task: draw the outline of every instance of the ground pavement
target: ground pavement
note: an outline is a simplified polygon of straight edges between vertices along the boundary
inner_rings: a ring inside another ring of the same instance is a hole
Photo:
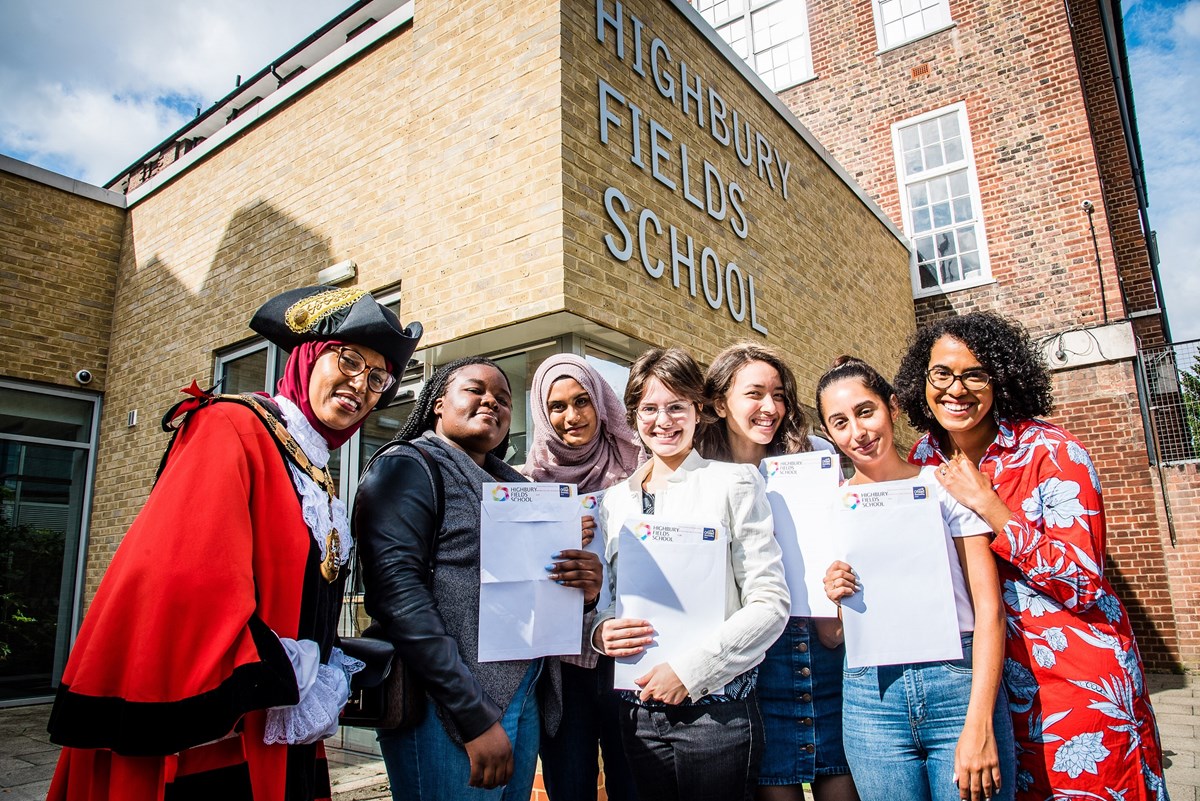
[[[1147,679],[1158,721],[1165,757],[1167,784],[1172,801],[1200,801],[1200,676],[1150,675]],[[46,705],[0,708],[0,801],[44,801],[59,749],[47,741],[46,726],[50,707]],[[377,758],[331,748],[330,760],[334,801],[386,801],[390,796],[382,761]],[[535,800],[545,796],[535,790]]]

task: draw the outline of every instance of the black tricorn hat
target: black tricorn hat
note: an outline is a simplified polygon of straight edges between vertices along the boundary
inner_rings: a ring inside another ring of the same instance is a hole
[[[423,326],[417,321],[405,327],[393,312],[380,304],[368,293],[360,289],[311,286],[286,291],[267,301],[252,317],[248,327],[288,352],[304,342],[334,340],[363,345],[376,351],[389,360],[396,380],[375,405],[382,409],[394,398],[404,371],[423,333]]]

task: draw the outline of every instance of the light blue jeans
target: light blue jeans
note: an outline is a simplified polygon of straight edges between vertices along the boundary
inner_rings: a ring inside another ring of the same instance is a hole
[[[843,677],[843,731],[847,758],[861,801],[959,801],[960,796],[953,778],[955,749],[965,721],[971,686],[972,634],[963,634],[963,659],[953,661],[845,669]],[[992,797],[1004,801],[1013,800],[1015,787],[1015,743],[1007,702],[1002,685],[993,714],[994,734],[1000,759],[1001,791]]]
[[[537,678],[540,674],[541,660],[534,660],[500,721],[512,744],[515,762],[513,777],[508,784],[489,791],[469,786],[470,762],[464,747],[451,741],[430,702],[422,722],[411,729],[396,731],[379,730],[378,737],[390,783],[393,801],[529,801],[536,769],[540,732],[540,717],[536,691]]]

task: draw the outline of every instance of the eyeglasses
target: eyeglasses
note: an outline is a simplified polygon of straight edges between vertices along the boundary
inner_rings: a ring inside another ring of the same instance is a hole
[[[636,415],[641,422],[652,422],[657,420],[660,414],[665,414],[674,419],[684,418],[692,408],[694,404],[683,402],[675,402],[662,407],[651,405],[641,405],[636,410]]]
[[[345,376],[353,378],[368,370],[367,377],[367,386],[373,392],[378,394],[384,392],[392,386],[395,381],[395,377],[383,368],[370,368],[365,359],[359,352],[347,347],[337,348],[338,356],[338,367]]]
[[[949,389],[956,381],[960,381],[965,389],[969,391],[979,391],[987,387],[992,380],[992,376],[983,369],[969,369],[960,374],[955,373],[944,367],[932,367],[926,373],[928,383],[935,388],[942,390]]]

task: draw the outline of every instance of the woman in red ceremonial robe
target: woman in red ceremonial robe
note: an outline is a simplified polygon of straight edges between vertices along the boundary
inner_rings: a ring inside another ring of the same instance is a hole
[[[335,733],[350,674],[362,664],[344,658],[334,643],[351,544],[344,503],[337,499],[326,466],[330,453],[353,435],[373,408],[387,404],[422,332],[419,323],[403,328],[396,316],[361,290],[308,287],[283,293],[265,304],[253,317],[250,327],[291,354],[275,396],[214,396],[197,390],[166,417],[179,422],[150,497],[120,545],[92,603],[67,664],[49,724],[52,741],[64,746],[48,798],[63,801],[217,799],[224,801],[308,801],[331,797],[322,739]]]

